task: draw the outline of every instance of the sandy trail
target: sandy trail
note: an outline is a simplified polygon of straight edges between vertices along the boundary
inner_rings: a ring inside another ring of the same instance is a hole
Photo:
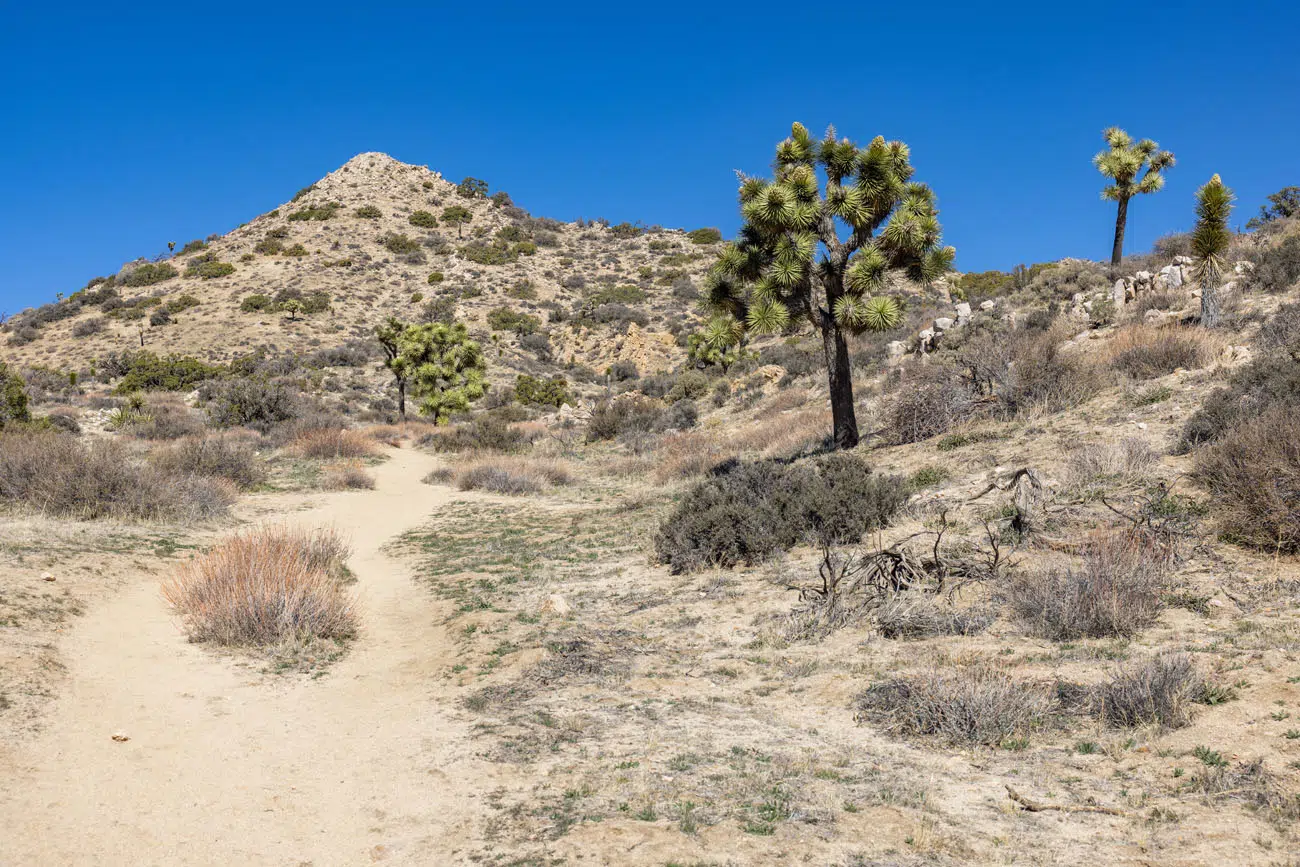
[[[186,642],[151,579],[129,588],[85,617],[63,647],[69,667],[69,687],[50,710],[47,730],[0,757],[0,863],[7,865],[275,864],[454,863],[470,817],[483,805],[474,792],[491,783],[492,769],[471,757],[461,724],[453,719],[441,672],[450,651],[439,603],[379,549],[395,535],[418,524],[450,498],[448,490],[420,483],[433,459],[414,451],[393,451],[391,460],[376,468],[376,490],[325,495],[321,507],[289,517],[294,524],[336,526],[351,539],[363,632],[349,654],[316,681],[299,675],[278,679]],[[118,729],[131,736],[124,744],[110,739]]]

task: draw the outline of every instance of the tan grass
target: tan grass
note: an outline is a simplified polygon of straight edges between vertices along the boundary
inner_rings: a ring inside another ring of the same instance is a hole
[[[1221,355],[1226,345],[1223,339],[1214,333],[1198,327],[1188,326],[1155,327],[1147,325],[1129,325],[1115,332],[1105,349],[1105,356],[1110,366],[1137,379],[1148,379],[1166,375],[1180,369],[1197,369],[1207,366]]]
[[[502,455],[482,455],[459,463],[452,472],[452,482],[459,490],[483,490],[496,493],[511,494],[539,493],[551,487],[571,485],[575,479],[571,468],[566,462],[550,459],[541,459]]]
[[[363,464],[358,460],[350,460],[327,466],[324,470],[322,477],[322,486],[329,490],[367,490],[376,488],[376,481],[372,474],[366,471]]]
[[[182,617],[187,633],[193,641],[212,641],[222,645],[272,646],[288,640],[343,639],[353,636],[356,630],[355,602],[338,578],[348,547],[334,530],[301,531],[280,527],[264,527],[232,536],[204,554],[187,563],[162,585],[163,596]]]
[[[361,431],[342,429],[320,429],[305,432],[299,435],[289,444],[288,449],[291,453],[304,458],[326,459],[371,457],[378,454],[378,449],[373,440]]]

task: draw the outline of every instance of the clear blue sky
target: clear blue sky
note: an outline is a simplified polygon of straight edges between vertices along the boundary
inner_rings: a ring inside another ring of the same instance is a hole
[[[1108,124],[1156,139],[1179,158],[1164,192],[1137,200],[1130,213],[1128,251],[1144,249],[1158,236],[1190,225],[1193,190],[1217,170],[1240,197],[1237,223],[1244,223],[1268,193],[1300,180],[1300,66],[1294,55],[1300,15],[1293,2],[881,3],[810,4],[534,3],[384,4],[322,1],[311,4],[0,3],[0,157],[5,168],[0,204],[0,310],[17,311],[178,241],[230,230],[361,152],[375,150],[440,170],[449,178],[482,177],[537,215],[736,229],[734,168],[762,174],[793,119],[820,133],[829,122],[862,143],[879,134],[909,142],[918,179],[933,184],[961,270],[981,270],[1068,256],[1107,257],[1115,207],[1098,199],[1101,180],[1089,163]]]

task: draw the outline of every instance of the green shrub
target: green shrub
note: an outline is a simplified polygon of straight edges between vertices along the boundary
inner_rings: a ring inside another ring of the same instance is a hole
[[[13,422],[24,423],[30,421],[31,416],[28,407],[28,399],[24,381],[15,373],[11,373],[4,362],[0,360],[0,429],[4,428],[7,422]]]
[[[165,306],[169,313],[176,314],[200,305],[199,299],[193,295],[189,294],[183,294],[168,301]]]
[[[584,307],[593,308],[608,304],[637,304],[645,301],[647,296],[644,290],[634,285],[619,285],[598,290],[587,297]]]
[[[456,190],[457,195],[463,198],[472,199],[476,199],[487,198],[489,187],[488,182],[471,177],[466,177],[457,185]]]
[[[525,232],[521,227],[514,225],[510,225],[502,228],[495,234],[497,238],[507,242],[517,242],[527,240],[527,236]]]
[[[300,414],[300,406],[295,390],[288,386],[262,377],[250,377],[227,380],[218,386],[208,400],[207,411],[214,424],[223,427],[246,426],[265,433],[276,424],[294,419]]]
[[[359,207],[354,213],[357,217],[365,219],[379,219],[382,215],[380,209],[372,205],[367,205]]]
[[[655,538],[656,557],[676,572],[758,563],[805,540],[829,544],[858,541],[864,534],[888,525],[907,498],[901,478],[874,475],[862,460],[850,454],[832,454],[816,460],[791,464],[764,462],[735,465],[691,490],[661,525]]]
[[[529,241],[525,241],[514,244],[511,250],[514,255],[532,256],[536,254],[537,249],[537,245]]]
[[[338,211],[342,208],[342,204],[338,202],[329,202],[322,205],[309,206],[289,214],[287,220],[292,221],[326,221],[332,219]]]
[[[269,234],[258,242],[253,248],[255,252],[264,255],[275,255],[279,253],[283,250],[283,245],[280,238],[272,237]]]
[[[439,225],[437,219],[432,213],[422,210],[417,210],[410,214],[408,221],[411,225],[421,228],[435,228]]]
[[[609,230],[614,237],[620,239],[628,239],[638,237],[644,232],[644,227],[626,222],[609,227]]]
[[[185,244],[177,255],[184,255],[204,250],[208,246],[207,242],[201,239],[195,239]]]
[[[546,381],[529,375],[521,374],[517,378],[514,392],[516,400],[523,404],[545,405],[557,407],[575,401],[563,376],[555,376]]]
[[[226,371],[221,367],[208,365],[190,356],[171,355],[160,357],[146,350],[124,355],[125,373],[113,392],[120,394],[148,391],[177,391],[190,388],[201,382],[221,377]]]
[[[401,255],[419,252],[421,248],[419,242],[403,234],[390,233],[385,234],[379,238],[379,243],[391,253]]]
[[[272,299],[268,296],[261,294],[254,294],[244,297],[241,302],[240,309],[243,312],[257,312],[266,311],[272,308],[273,304]]]
[[[489,327],[496,331],[511,331],[521,336],[535,333],[541,326],[540,320],[533,316],[505,307],[498,307],[488,313],[487,320]]]
[[[301,243],[297,243],[282,250],[282,254],[291,257],[302,257],[308,255],[308,251]]]
[[[314,191],[316,188],[315,183],[301,189],[295,193],[290,202],[296,202],[308,194]]]
[[[445,278],[444,272],[439,271],[435,271],[428,274],[427,283],[430,285],[434,285],[443,282]]]
[[[206,261],[202,262],[192,262],[186,273],[186,277],[198,277],[204,279],[211,279],[223,277],[235,273],[235,267],[230,263],[215,261]]]
[[[509,297],[521,300],[535,300],[537,297],[537,293],[531,282],[526,279],[514,284],[506,290],[505,294]]]
[[[462,246],[456,251],[460,257],[469,261],[484,265],[501,265],[508,264],[517,260],[519,253],[515,248],[501,241],[494,241],[490,244],[476,242]]]
[[[720,243],[722,240],[722,234],[717,228],[699,228],[687,233],[687,236],[692,243],[699,245],[706,245]],[[656,242],[651,242],[652,245]]]
[[[179,273],[175,267],[168,263],[146,263],[139,266],[127,274],[122,282],[126,285],[132,287],[139,287],[153,285],[178,276]]]

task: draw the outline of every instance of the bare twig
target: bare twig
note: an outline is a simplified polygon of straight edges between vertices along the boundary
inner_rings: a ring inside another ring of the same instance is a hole
[[[1081,805],[1077,806],[1049,804],[1033,801],[1020,794],[1009,785],[1004,784],[1009,798],[1029,812],[1057,811],[1062,812],[1097,813],[1118,816],[1127,816],[1125,812],[1115,808],[1087,805]]]

